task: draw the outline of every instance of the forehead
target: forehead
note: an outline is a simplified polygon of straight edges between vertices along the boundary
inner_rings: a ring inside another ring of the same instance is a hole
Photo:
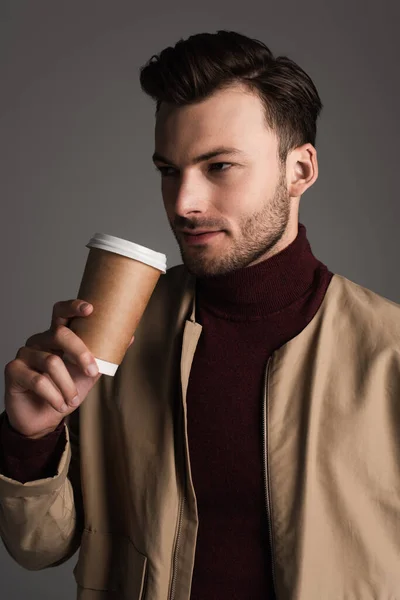
[[[162,154],[176,158],[179,153],[179,160],[191,154],[205,152],[211,146],[233,146],[249,153],[261,150],[259,145],[276,148],[276,136],[266,125],[263,105],[258,95],[248,90],[238,87],[231,87],[217,92],[203,100],[194,104],[178,107],[162,102],[157,116],[155,128],[155,150]]]

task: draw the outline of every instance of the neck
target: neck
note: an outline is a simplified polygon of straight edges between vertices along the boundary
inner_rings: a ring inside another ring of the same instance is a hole
[[[297,220],[293,224],[289,223],[284,233],[277,243],[273,247],[260,257],[248,266],[252,266],[259,263],[269,259],[275,255],[280,253],[295,240],[298,235],[299,227]]]
[[[239,269],[223,275],[197,279],[197,290],[198,300],[205,306],[222,316],[232,317],[239,316],[266,316],[289,306],[301,298],[311,289],[316,269],[323,265],[314,256],[307,238],[305,226],[299,223],[297,234],[292,241],[281,250],[269,257],[247,267]]]

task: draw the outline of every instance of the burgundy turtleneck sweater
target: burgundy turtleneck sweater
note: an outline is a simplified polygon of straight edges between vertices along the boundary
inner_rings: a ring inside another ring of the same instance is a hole
[[[263,379],[267,361],[272,352],[300,333],[313,317],[321,304],[332,275],[325,266],[314,257],[307,240],[305,227],[299,223],[299,232],[295,240],[281,252],[258,264],[221,276],[198,280],[196,319],[203,327],[194,357],[187,390],[188,432],[191,469],[198,504],[199,526],[192,587],[191,600],[266,600],[274,598],[272,583],[263,475],[262,428]]]
[[[203,327],[193,361],[187,393],[189,446],[191,467],[198,505],[199,527],[192,586],[191,600],[266,600],[274,598],[272,586],[262,462],[262,414],[263,380],[267,359],[275,350],[301,332],[318,310],[333,274],[313,256],[303,224],[299,224],[299,231],[295,240],[281,252],[263,262],[222,276],[198,279],[196,319]],[[11,429],[7,419],[3,419],[0,431],[0,468],[5,475],[23,482],[53,475],[65,443],[62,426],[41,440],[28,440]]]

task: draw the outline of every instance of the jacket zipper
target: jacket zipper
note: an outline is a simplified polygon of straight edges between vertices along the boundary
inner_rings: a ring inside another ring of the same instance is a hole
[[[182,524],[184,507],[186,500],[186,488],[187,480],[186,475],[184,442],[183,441],[181,459],[182,459],[183,489],[180,499],[175,544],[173,553],[171,585],[168,600],[174,600],[176,591],[177,571],[178,561],[180,545]],[[184,426],[183,421],[182,396],[180,396],[181,402],[179,405],[179,420],[178,430],[182,432]]]
[[[185,500],[185,495],[183,495],[181,499],[179,510],[177,529],[177,533],[175,543],[172,571],[172,576],[170,592],[169,596],[169,600],[174,600],[175,596],[176,582],[177,565],[180,542],[181,527]]]
[[[149,569],[148,567],[148,563],[147,561],[146,567],[144,579],[142,592],[140,598],[140,600],[145,600],[147,593],[148,574]]]
[[[275,568],[273,552],[273,539],[272,535],[271,512],[270,489],[270,483],[268,465],[268,454],[267,450],[268,444],[267,410],[268,402],[268,391],[269,371],[271,356],[267,362],[264,380],[263,418],[263,454],[264,476],[264,484],[265,500],[267,516],[271,565],[274,594],[276,598]]]

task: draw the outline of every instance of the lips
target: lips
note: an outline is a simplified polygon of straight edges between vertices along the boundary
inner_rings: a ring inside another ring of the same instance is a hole
[[[194,230],[196,231],[190,230],[181,230],[182,233],[186,235],[201,235],[209,233],[215,233],[219,231],[220,230]]]
[[[190,233],[182,231],[183,235],[186,244],[191,245],[203,245],[212,241],[224,232],[218,230],[216,231],[190,232]]]

